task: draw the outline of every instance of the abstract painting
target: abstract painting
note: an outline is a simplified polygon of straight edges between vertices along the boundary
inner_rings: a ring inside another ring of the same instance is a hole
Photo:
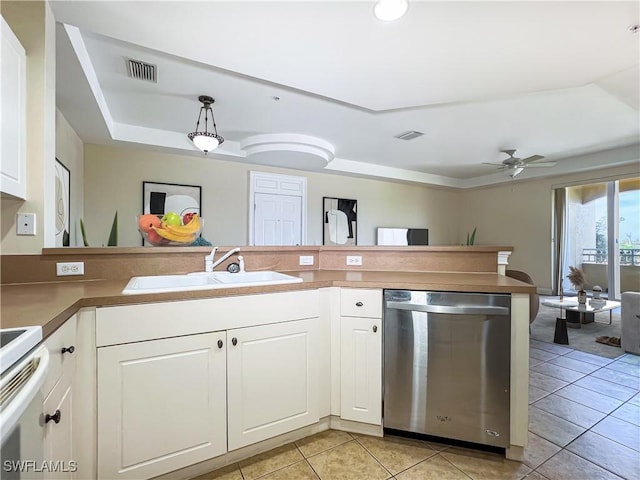
[[[323,197],[323,245],[357,245],[357,200],[328,197]]]
[[[56,247],[70,246],[70,170],[56,158],[55,167],[55,227],[56,231],[55,236],[55,243]]]

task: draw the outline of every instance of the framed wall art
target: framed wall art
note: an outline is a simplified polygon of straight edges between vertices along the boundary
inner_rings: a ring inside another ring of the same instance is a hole
[[[70,246],[70,172],[68,168],[56,158],[55,165],[55,226],[56,230],[55,237],[55,243],[56,247]]]
[[[154,214],[161,216],[168,212],[174,212],[181,216],[187,213],[197,213],[202,218],[201,203],[201,186],[143,181],[143,199],[142,214]],[[145,245],[144,239],[142,244]]]
[[[357,245],[357,200],[328,197],[323,197],[323,245]]]

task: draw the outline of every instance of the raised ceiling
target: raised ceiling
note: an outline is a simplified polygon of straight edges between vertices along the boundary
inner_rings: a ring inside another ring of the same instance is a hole
[[[281,166],[369,176],[463,188],[512,180],[481,162],[499,162],[506,158],[499,150],[515,148],[519,157],[537,154],[558,162],[555,168],[526,170],[518,179],[637,162],[640,156],[639,83],[640,35],[628,29],[640,22],[639,2],[555,2],[411,1],[408,13],[397,22],[383,23],[372,15],[374,2],[267,2],[164,2],[55,1],[51,3],[57,22],[57,106],[86,143],[130,142],[149,148],[200,155],[185,136],[194,128],[202,94],[216,98],[214,110],[219,132],[226,140],[210,157],[257,163],[277,162],[277,153],[256,161],[241,147],[256,135],[308,136],[333,148],[329,161],[305,163],[305,154],[297,165],[295,152],[283,150]],[[157,65],[157,84],[134,79],[127,75],[126,61],[131,58]],[[425,133],[409,142],[393,137],[410,129]]]

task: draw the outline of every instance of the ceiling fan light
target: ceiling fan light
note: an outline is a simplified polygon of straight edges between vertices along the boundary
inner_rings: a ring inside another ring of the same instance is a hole
[[[408,0],[379,0],[374,7],[374,14],[379,20],[386,21],[393,21],[402,17],[408,10]]]
[[[523,167],[514,167],[516,168],[509,169],[507,170],[511,178],[514,178],[521,173],[524,169]]]

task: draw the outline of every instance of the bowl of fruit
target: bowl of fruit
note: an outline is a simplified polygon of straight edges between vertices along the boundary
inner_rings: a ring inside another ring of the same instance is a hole
[[[199,236],[201,229],[201,219],[197,213],[187,213],[181,216],[174,212],[168,212],[163,215],[149,214],[145,214],[137,216],[137,223],[138,229],[146,242],[154,246],[184,246],[191,245]]]

